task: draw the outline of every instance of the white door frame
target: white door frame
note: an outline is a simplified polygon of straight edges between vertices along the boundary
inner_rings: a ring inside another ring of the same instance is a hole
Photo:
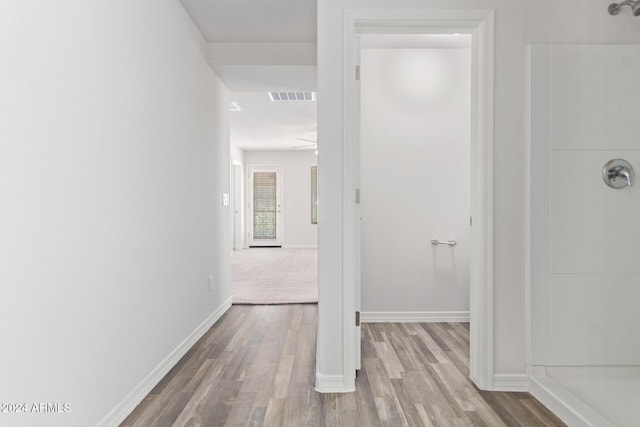
[[[355,321],[357,282],[356,264],[360,256],[357,232],[358,215],[355,200],[359,159],[357,153],[358,124],[357,91],[355,80],[355,69],[357,58],[354,48],[354,40],[358,34],[424,34],[463,33],[472,34],[471,135],[471,215],[473,223],[471,231],[470,292],[471,341],[470,377],[479,388],[485,390],[493,390],[493,348],[493,227],[494,141],[493,128],[494,106],[494,12],[490,10],[426,10],[368,9],[364,10],[344,10],[343,75],[344,92],[343,103],[343,221],[344,225],[343,240],[343,372],[345,384],[354,384],[357,350]]]
[[[283,238],[283,174],[281,165],[248,165],[248,192],[247,208],[248,218],[248,246],[282,246]],[[276,239],[272,240],[254,240],[253,235],[253,225],[254,214],[253,207],[253,174],[256,172],[276,172],[276,200],[277,205],[276,228]]]

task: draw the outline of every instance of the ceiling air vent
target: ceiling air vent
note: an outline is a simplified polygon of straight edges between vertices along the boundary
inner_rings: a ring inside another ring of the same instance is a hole
[[[315,92],[268,92],[269,98],[270,96],[271,101],[315,101],[316,97]]]

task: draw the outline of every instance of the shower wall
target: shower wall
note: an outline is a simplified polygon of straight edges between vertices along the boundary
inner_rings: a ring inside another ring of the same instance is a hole
[[[640,191],[638,184],[618,190],[606,187],[601,175],[604,164],[611,159],[626,158],[640,173],[640,136],[637,117],[640,107],[640,45],[538,45],[531,48],[531,255],[531,364],[536,365],[640,365],[640,312],[637,308],[640,301]]]
[[[529,231],[530,245],[529,270],[529,361],[533,372],[548,379],[552,387],[559,386],[577,396],[610,420],[617,416],[615,425],[625,425],[636,417],[633,400],[624,405],[630,412],[625,415],[611,409],[631,395],[628,390],[636,390],[640,365],[640,193],[639,182],[623,189],[611,189],[602,179],[602,168],[610,159],[623,158],[640,173],[640,136],[637,116],[640,111],[640,45],[534,45],[529,50],[530,68],[530,139]],[[608,401],[599,394],[604,384],[609,388],[607,395],[617,397]],[[614,390],[616,378],[627,378],[624,387]]]

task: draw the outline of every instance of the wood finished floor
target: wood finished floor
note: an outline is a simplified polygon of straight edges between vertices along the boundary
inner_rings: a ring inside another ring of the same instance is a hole
[[[317,305],[233,306],[213,328],[200,340],[142,402],[121,426],[432,426],[561,426],[565,425],[528,393],[479,392],[468,378],[469,327],[466,323],[408,323],[364,324],[362,330],[362,368],[356,382],[356,392],[343,394],[321,394],[314,391],[316,339]]]

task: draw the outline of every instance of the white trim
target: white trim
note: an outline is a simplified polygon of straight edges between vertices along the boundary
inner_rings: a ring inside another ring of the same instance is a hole
[[[286,244],[288,245],[282,245],[283,248],[288,249],[317,249],[319,245],[315,244],[308,244],[290,245]]]
[[[162,379],[180,360],[193,346],[222,316],[231,306],[232,301],[231,296],[186,338],[155,368],[114,408],[96,425],[99,427],[117,427],[123,422]]]
[[[343,45],[343,230],[342,314],[343,372],[347,380],[355,380],[356,335],[354,318],[356,269],[359,248],[357,244],[356,229],[359,219],[356,212],[355,199],[357,160],[356,147],[357,121],[354,117],[357,111],[354,73],[356,60],[352,45],[356,34],[375,33],[430,33],[463,32],[472,34],[472,40],[471,173],[472,192],[471,201],[471,214],[473,218],[470,275],[470,319],[474,326],[471,330],[470,357],[470,377],[480,389],[489,390],[493,388],[494,343],[493,320],[493,269],[494,173],[494,10],[423,10],[373,9],[369,10],[344,10]]]
[[[359,344],[355,316],[358,306],[356,299],[358,275],[355,268],[359,264],[358,227],[359,219],[357,214],[356,197],[356,191],[358,179],[359,163],[357,156],[357,139],[359,134],[358,89],[355,74],[357,62],[357,53],[354,48],[356,19],[357,11],[344,10],[343,19],[343,45],[342,122],[343,129],[342,142],[343,156],[342,163],[343,205],[342,220],[343,231],[342,238],[342,355],[342,370],[346,382],[355,389],[355,374],[357,365],[356,358],[359,352],[356,348]]]
[[[493,271],[494,171],[494,142],[493,138],[494,104],[494,11],[478,11],[472,41],[472,173],[471,208],[474,225],[471,229],[472,236],[470,284],[470,310],[472,327],[470,331],[470,377],[479,388],[489,390],[493,388],[494,359],[493,290]],[[479,185],[474,190],[473,185]]]
[[[468,323],[470,319],[470,315],[469,311],[436,311],[432,312],[361,312],[361,321],[364,323],[386,323],[390,322],[397,323],[411,323],[456,322]]]
[[[533,374],[530,378],[529,392],[563,421],[573,427],[616,427],[612,423],[603,417],[567,390],[548,377],[543,375],[539,376]]]
[[[325,375],[317,372],[316,375],[315,391],[322,393],[342,393],[351,392],[355,391],[355,384],[346,384],[344,375]]]
[[[531,97],[532,93],[531,80],[531,45],[527,46],[527,63],[525,80],[526,84],[525,97],[525,131],[526,135],[525,142],[525,189],[524,193],[525,199],[525,227],[524,231],[525,251],[525,261],[524,265],[525,275],[525,346],[527,364],[532,364],[532,344],[531,340],[532,334],[531,291],[531,238],[531,197],[532,193],[531,188]]]
[[[494,374],[493,379],[493,386],[492,391],[511,392],[527,392],[529,389],[529,378],[527,374]]]
[[[527,360],[530,365],[545,365],[549,363],[551,322],[549,286],[549,157],[551,117],[549,111],[551,91],[551,45],[528,45],[527,50],[527,119],[526,123],[527,137],[526,163],[525,250],[525,295]]]

